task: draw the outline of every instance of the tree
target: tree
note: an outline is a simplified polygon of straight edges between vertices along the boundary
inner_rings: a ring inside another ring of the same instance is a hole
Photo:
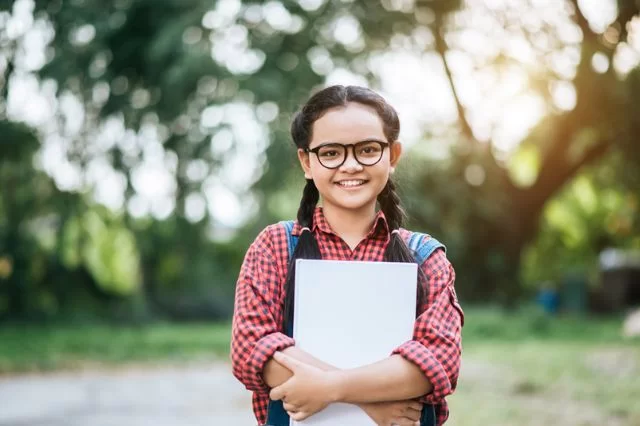
[[[527,42],[543,64],[529,77],[551,106],[550,85],[562,80],[576,91],[575,107],[551,113],[523,141],[519,150],[532,152],[539,160],[535,180],[524,185],[514,179],[507,161],[497,155],[491,140],[479,140],[459,85],[452,59],[456,53],[466,52],[480,69],[500,69],[517,63],[508,50],[487,58],[468,51],[458,34],[467,23],[459,19],[462,2],[445,0],[389,1],[293,1],[271,2],[147,0],[120,1],[107,4],[95,1],[75,2],[35,1],[34,16],[51,35],[49,62],[38,71],[41,81],[55,80],[58,95],[76,98],[85,110],[80,131],[63,136],[75,141],[67,155],[83,171],[95,157],[105,157],[126,181],[126,200],[136,197],[135,170],[145,160],[145,147],[159,148],[143,136],[150,131],[156,135],[165,164],[169,164],[177,186],[172,195],[180,229],[195,228],[190,254],[206,243],[206,231],[213,220],[208,214],[187,223],[189,196],[202,196],[211,177],[229,185],[219,176],[231,159],[248,155],[235,132],[216,148],[216,138],[234,125],[228,117],[239,111],[228,106],[239,105],[265,127],[266,150],[258,149],[251,155],[259,166],[251,190],[261,206],[260,214],[240,235],[254,235],[257,228],[295,209],[299,182],[287,130],[291,114],[313,87],[321,86],[328,72],[342,67],[380,84],[366,61],[398,44],[414,51],[439,54],[457,107],[458,129],[448,137],[456,142],[449,158],[433,164],[419,181],[409,183],[423,202],[410,201],[415,224],[451,241],[468,291],[484,298],[501,294],[506,301],[518,297],[517,273],[522,251],[535,235],[540,215],[547,201],[585,165],[599,160],[609,149],[625,149],[631,155],[638,150],[632,143],[640,122],[633,114],[638,92],[638,70],[619,76],[611,65],[602,73],[592,67],[594,55],[611,63],[615,53],[625,48],[631,21],[638,13],[637,1],[619,0],[617,17],[602,34],[593,30],[575,0],[562,2],[583,40],[567,42],[560,34],[558,26],[539,17],[532,1],[488,11],[493,27],[518,35]],[[121,121],[134,140],[133,145],[114,141],[106,149],[93,142],[110,120]],[[1,47],[7,65],[4,69],[4,92],[20,64],[15,60],[25,40],[3,36]],[[575,76],[560,75],[549,63],[549,57],[573,49],[579,50]],[[155,286],[149,272],[157,263],[143,267],[145,286]],[[468,173],[481,174],[486,178],[469,184]],[[461,13],[475,13],[484,6],[464,7]],[[137,222],[125,211],[130,229]],[[60,111],[60,120],[75,120]],[[151,254],[143,249],[143,260]]]
[[[544,119],[524,140],[519,150],[534,150],[538,158],[537,177],[528,185],[521,185],[511,177],[505,164],[497,159],[491,143],[482,143],[477,140],[467,117],[465,108],[457,94],[455,79],[447,60],[450,50],[447,40],[447,24],[443,22],[435,33],[437,52],[442,58],[458,110],[462,144],[469,145],[453,161],[449,176],[464,172],[471,165],[479,165],[487,175],[487,184],[475,191],[474,204],[481,204],[481,196],[498,202],[498,207],[467,209],[464,230],[471,233],[462,257],[472,267],[473,275],[465,276],[478,299],[490,294],[501,294],[506,301],[511,302],[517,298],[520,288],[517,278],[522,252],[535,236],[543,209],[549,200],[586,165],[596,162],[613,149],[626,151],[631,164],[638,164],[638,149],[634,143],[635,136],[640,129],[637,114],[637,94],[640,72],[637,68],[625,76],[620,76],[613,67],[613,58],[618,49],[625,47],[631,22],[640,12],[637,1],[618,1],[619,14],[601,35],[594,31],[576,1],[566,2],[582,35],[575,75],[571,81],[576,93],[575,106],[566,112],[557,112]],[[540,31],[553,35],[554,28],[545,28],[545,22],[538,22],[531,31],[526,25],[516,24],[523,12],[531,17],[536,12],[519,10],[519,14],[496,16],[505,28],[518,28],[533,45]],[[610,65],[606,70],[599,70],[591,65],[597,55],[604,55]],[[546,83],[564,79],[551,69],[546,69],[542,81]],[[496,59],[509,62],[508,53],[502,51]],[[546,52],[542,49],[539,60],[544,61]]]

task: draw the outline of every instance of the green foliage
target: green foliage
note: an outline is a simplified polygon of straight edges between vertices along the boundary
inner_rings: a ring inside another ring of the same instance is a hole
[[[509,277],[513,262],[502,250],[503,236],[512,232],[517,218],[513,216],[507,194],[502,188],[502,176],[491,172],[490,158],[479,152],[461,156],[453,155],[449,161],[434,161],[424,157],[416,150],[409,153],[400,168],[398,177],[401,194],[411,220],[408,227],[429,233],[446,245],[448,255],[456,269],[456,286],[466,300],[487,301],[487,295],[497,296],[501,286],[513,286],[513,282],[503,285],[495,277]],[[482,185],[471,185],[466,176],[470,166],[484,174]]]
[[[34,131],[6,119],[5,95],[0,101],[0,241],[0,316],[58,315],[79,304],[94,310],[93,302],[112,312],[125,295],[143,314],[175,318],[217,318],[231,315],[234,280],[249,241],[268,223],[294,216],[303,184],[288,133],[291,115],[314,88],[321,86],[330,71],[347,68],[375,84],[377,77],[368,59],[400,45],[421,54],[470,57],[472,66],[491,71],[513,63],[510,52],[497,52],[493,58],[476,58],[459,36],[467,24],[450,14],[470,6],[459,0],[375,1],[322,1],[314,11],[300,2],[129,0],[115,2],[36,0],[34,16],[46,36],[51,28],[46,64],[36,72],[41,82],[54,83],[59,97],[73,94],[85,111],[81,124],[58,109],[55,122],[79,124],[79,134],[62,135],[69,143],[68,160],[84,173],[91,160],[105,160],[126,179],[125,204],[136,196],[135,171],[152,149],[175,164],[174,212],[162,219],[132,217],[127,210],[109,213],[94,204],[87,187],[73,193],[61,192],[49,176],[33,166],[41,142]],[[638,12],[637,1],[619,0],[615,44],[592,31],[577,8],[573,17],[584,35],[580,45],[569,43],[534,12],[535,4],[506,5],[491,16],[507,34],[513,30],[536,41],[541,31],[549,42],[547,48],[531,43],[534,53],[542,58],[530,85],[548,99],[552,83],[570,83],[549,63],[567,47],[579,49],[575,79],[570,82],[576,93],[576,107],[570,111],[550,111],[510,158],[499,157],[463,125],[445,136],[452,149],[446,159],[433,160],[424,141],[401,167],[400,184],[412,222],[407,226],[431,233],[446,244],[457,270],[460,293],[470,299],[515,300],[520,287],[518,281],[521,251],[534,240],[525,258],[525,281],[556,278],[565,267],[588,268],[594,261],[602,237],[622,247],[639,244],[631,236],[636,230],[640,153],[635,137],[640,131],[640,69],[633,70],[624,78],[611,70],[600,74],[593,70],[592,55],[597,52],[612,56],[619,41],[625,41],[627,24]],[[220,180],[232,155],[257,164],[256,183],[249,189],[259,202],[259,212],[229,243],[212,242],[210,230],[222,228],[207,211],[203,219],[191,224],[186,217],[188,196],[204,196],[210,179]],[[245,105],[265,131],[266,152],[257,147],[251,156],[236,134],[225,153],[212,149],[214,137],[232,126],[229,110],[222,108],[231,103]],[[24,72],[19,57],[26,36],[14,40],[5,27],[0,28],[0,87],[6,95],[12,77]],[[607,148],[617,152],[606,185],[583,176],[547,206],[547,202],[586,165],[600,159]],[[108,119],[123,122],[128,136],[141,136],[133,148],[121,140],[102,145],[97,137]],[[336,37],[336,21],[353,18],[359,35],[352,43]],[[149,129],[157,133],[160,145],[143,142]],[[217,111],[209,122],[203,124],[203,112]],[[459,110],[461,122],[466,123],[464,98]],[[194,164],[206,171],[197,176],[189,172]],[[543,210],[542,234],[535,237]],[[11,11],[11,5],[4,2],[0,11]]]
[[[5,120],[0,120],[0,130],[2,137],[0,140],[0,158],[3,164],[7,167],[9,162],[18,162],[23,161],[35,152],[39,146],[39,142],[37,137],[34,133],[32,129],[28,128],[26,125]]]
[[[599,267],[599,255],[601,250],[612,247],[632,249],[640,249],[640,239],[637,234],[640,230],[638,191],[627,188],[617,177],[615,166],[617,162],[614,156],[601,165],[583,173],[546,205],[537,238],[525,253],[522,272],[525,282],[532,286],[545,281],[560,282],[570,272],[576,272],[589,277],[592,284],[597,284]]]
[[[76,245],[69,244],[65,247],[68,253],[75,250],[76,254],[70,255],[72,259],[80,258],[97,283],[107,291],[117,294],[130,295],[139,289],[140,283],[140,267],[139,254],[133,234],[117,220],[108,220],[106,211],[102,216],[97,210],[89,210],[81,217],[69,221],[70,233],[80,227],[77,237]],[[71,267],[74,263],[69,262]]]
[[[533,305],[528,305],[515,311],[506,311],[497,307],[492,308],[486,307],[479,308],[475,307],[465,308],[465,324],[463,330],[463,339],[466,344],[472,346],[482,342],[490,341],[511,342],[538,341],[552,342],[597,343],[603,344],[610,343],[622,343],[621,330],[622,319],[615,317],[604,317],[552,316]]]
[[[184,325],[157,324],[145,326],[115,326],[87,323],[83,325],[61,325],[37,326],[24,324],[0,329],[0,339],[3,343],[0,349],[0,375],[6,373],[43,371],[78,368],[85,364],[98,364],[113,365],[136,362],[155,363],[173,361],[211,360],[225,355],[229,346],[229,326],[225,324],[217,325],[194,324]]]
[[[178,217],[174,216],[164,221],[142,221],[133,223],[141,256],[144,291],[156,314],[179,320],[192,319],[217,319],[231,317],[235,282],[246,248],[242,240],[225,243],[211,242],[203,230]]]
[[[532,144],[521,146],[509,160],[508,169],[507,169],[515,185],[523,187],[528,187],[534,184],[540,170],[541,162],[539,148]]]

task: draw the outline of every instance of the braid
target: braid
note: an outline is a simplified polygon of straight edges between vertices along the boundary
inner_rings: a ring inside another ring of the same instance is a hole
[[[306,184],[303,190],[303,194],[297,215],[298,223],[303,227],[311,228],[313,224],[313,215],[317,204],[319,200],[319,192],[313,180],[311,179],[307,179]]]
[[[295,265],[297,259],[321,259],[321,254],[316,240],[311,230],[313,226],[313,219],[315,208],[319,200],[319,193],[312,179],[307,179],[297,216],[297,220],[300,226],[310,230],[304,230],[300,235],[295,249],[289,263],[287,276],[284,288],[285,293],[284,302],[283,331],[287,332],[287,326],[292,323],[293,319],[295,280]]]
[[[396,192],[395,186],[392,180],[389,179],[383,190],[378,197],[378,201],[388,223],[390,230],[395,230],[401,227],[406,217],[404,210],[402,209],[400,199]]]
[[[418,263],[415,256],[406,244],[399,232],[395,232],[401,227],[406,217],[406,215],[401,205],[400,199],[396,191],[394,183],[389,179],[383,190],[378,196],[378,200],[381,209],[384,214],[391,232],[389,242],[384,253],[384,261],[391,262]],[[426,293],[428,288],[426,276],[418,264],[417,308],[418,312],[427,295]]]

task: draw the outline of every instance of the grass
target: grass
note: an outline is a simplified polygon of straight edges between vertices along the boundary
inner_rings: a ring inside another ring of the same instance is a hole
[[[79,367],[85,364],[95,364],[116,365],[126,363],[160,363],[164,362],[220,359],[228,357],[230,333],[229,324],[176,324],[160,323],[140,326],[120,326],[100,324],[72,325],[34,325],[26,324],[0,328],[0,374],[66,369]],[[466,319],[463,335],[465,353],[484,347],[491,341],[490,347],[545,347],[572,342],[585,348],[602,345],[620,345],[640,347],[640,341],[624,341],[620,335],[621,318],[591,318],[569,317],[551,318],[531,309],[508,315],[497,309],[466,309]]]
[[[495,309],[470,309],[466,310],[463,340],[464,344],[463,363],[457,391],[449,400],[452,414],[448,426],[486,425],[501,426],[550,424],[584,426],[601,424],[627,426],[640,425],[640,405],[637,401],[640,390],[640,339],[626,340],[620,336],[622,318],[547,317],[532,309],[509,315]],[[26,325],[0,328],[0,374],[8,374],[99,366],[144,365],[180,362],[209,361],[228,358],[229,338],[229,324],[156,324],[139,327],[119,327],[104,325],[86,325],[42,326]]]
[[[623,340],[621,332],[623,316],[609,316],[605,317],[574,315],[566,315],[550,316],[534,308],[524,308],[514,313],[506,313],[499,309],[477,308],[465,309],[465,324],[463,330],[463,338],[465,342],[470,342],[491,340],[505,342],[519,342],[531,340],[540,341],[564,341],[598,343],[614,343],[631,344],[640,343],[638,340],[630,341]]]
[[[628,426],[640,425],[640,405],[636,402],[640,391],[640,339],[628,340],[620,337],[622,318],[547,317],[534,310],[509,316],[497,310],[469,310],[464,330],[464,350],[460,380],[456,393],[448,398],[451,408],[450,426],[465,425],[487,425],[500,426],[545,424],[585,426],[602,424]]]
[[[114,326],[94,325],[63,325],[53,326],[15,325],[10,328],[0,328],[0,374],[18,373],[67,369],[99,365],[109,366],[131,363],[153,363],[194,361],[219,359],[227,356],[229,345],[229,324],[158,324],[143,326]]]
[[[640,344],[609,344],[580,341],[529,340],[520,342],[472,342],[466,345],[459,385],[456,394],[449,398],[452,413],[450,425],[532,425],[547,424],[570,425],[640,425],[640,405],[636,402],[640,391]]]

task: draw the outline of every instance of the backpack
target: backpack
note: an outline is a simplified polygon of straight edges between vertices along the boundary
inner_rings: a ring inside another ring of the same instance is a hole
[[[431,237],[425,241],[426,234],[415,232],[410,232],[409,238],[405,242],[414,255],[420,266],[436,249],[441,248],[446,249],[444,245],[435,239]],[[268,409],[267,422],[266,426],[290,426],[290,418],[283,406],[282,401],[269,401]],[[295,221],[283,221],[279,223],[284,226],[287,236],[289,261],[292,257],[296,246],[298,242],[298,236],[291,235]],[[435,406],[430,404],[424,404],[420,421],[420,426],[436,426],[436,417]],[[286,330],[286,334],[292,338],[291,330]]]

